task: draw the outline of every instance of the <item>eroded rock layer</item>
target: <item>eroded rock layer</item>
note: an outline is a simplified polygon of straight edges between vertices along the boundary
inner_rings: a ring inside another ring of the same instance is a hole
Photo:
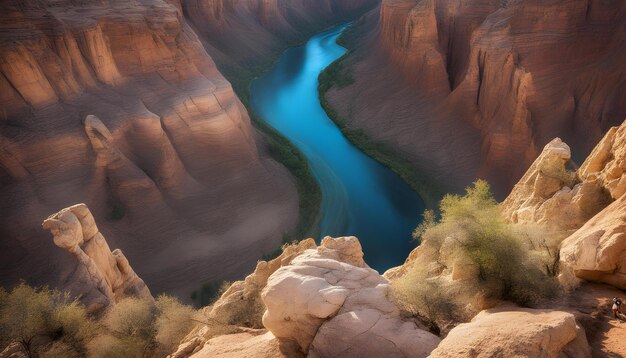
[[[558,136],[572,145],[573,156],[576,161],[584,157],[611,126],[620,123],[626,116],[626,67],[623,60],[626,56],[626,4],[622,1],[576,0],[520,1],[480,0],[465,1],[447,0],[383,0],[378,13],[371,13],[355,28],[361,35],[348,67],[356,81],[353,85],[329,93],[329,101],[353,127],[362,128],[374,139],[390,144],[410,158],[420,169],[450,188],[461,188],[477,176],[487,177],[502,197],[521,176],[546,143]]]
[[[0,206],[0,274],[3,286],[30,277],[34,283],[54,283],[53,278],[71,274],[72,261],[49,241],[38,223],[50,213],[79,201],[88,205],[111,246],[122,248],[137,271],[154,292],[168,291],[189,298],[189,291],[216,277],[235,277],[252,269],[259,256],[276,248],[283,234],[295,225],[298,199],[293,181],[283,167],[271,160],[263,140],[251,125],[248,114],[184,18],[179,5],[166,1],[43,1],[14,0],[1,3],[0,22]]]

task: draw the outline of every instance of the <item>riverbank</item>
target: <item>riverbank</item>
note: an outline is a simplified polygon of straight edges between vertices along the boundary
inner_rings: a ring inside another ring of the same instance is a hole
[[[326,97],[327,92],[333,87],[342,88],[351,85],[354,80],[345,62],[352,52],[355,39],[359,35],[353,26],[347,28],[337,40],[337,44],[347,49],[346,53],[321,72],[318,78],[319,83],[318,88],[319,100],[328,117],[333,121],[349,141],[363,152],[394,172],[421,197],[428,209],[436,209],[445,191],[424,173],[418,170],[409,160],[405,158],[397,151],[382,143],[372,140],[363,130],[351,128],[347,120],[339,115],[330,104]]]
[[[287,138],[271,126],[260,116],[253,109],[250,103],[250,87],[253,80],[268,72],[276,63],[280,57],[287,49],[304,45],[313,35],[347,22],[352,19],[346,19],[342,21],[319,24],[319,26],[306,30],[298,40],[287,43],[270,58],[260,59],[254,64],[239,65],[234,63],[216,63],[220,71],[231,84],[235,92],[246,108],[254,126],[259,130],[266,140],[271,156],[289,170],[295,179],[299,197],[299,206],[298,223],[292,231],[284,233],[281,244],[272,252],[259,254],[259,259],[268,260],[278,256],[282,251],[283,244],[305,239],[311,237],[318,237],[320,228],[320,211],[322,199],[320,186],[313,175],[308,162],[300,150]],[[192,301],[199,307],[209,304],[219,292],[223,280],[208,281],[192,294]],[[360,14],[352,18],[358,18]]]

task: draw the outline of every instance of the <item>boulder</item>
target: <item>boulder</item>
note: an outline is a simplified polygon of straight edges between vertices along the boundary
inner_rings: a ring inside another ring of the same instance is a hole
[[[281,267],[290,264],[293,259],[307,249],[312,249],[316,247],[315,241],[309,238],[292,245],[288,245],[283,248],[283,252],[275,259],[268,261],[259,261],[256,266],[255,271],[243,280],[234,282],[211,307],[206,313],[212,318],[228,324],[233,323],[237,315],[245,306],[256,303],[254,302],[259,299],[260,291],[266,286],[268,277]]]
[[[608,283],[621,289],[626,289],[626,196],[622,196],[590,220],[582,227],[563,241],[560,252],[560,271],[559,280],[566,288],[572,288],[578,285],[580,279],[596,282]]]
[[[331,238],[326,236],[318,248],[307,250],[293,260],[290,265],[284,266],[271,275],[261,297],[267,308],[262,322],[281,342],[295,342],[302,351],[313,357],[345,356],[350,357],[402,356],[426,357],[439,342],[439,338],[418,326],[415,321],[402,319],[398,309],[388,298],[389,282],[376,271],[368,267],[362,259],[362,251],[358,239],[354,237]]]
[[[265,330],[247,330],[249,331],[233,334],[219,336],[211,339],[198,351],[193,354],[193,358],[237,358],[248,357],[253,358],[257,357],[270,358],[304,358],[303,354],[297,350],[297,347],[284,345],[269,332]]]
[[[61,210],[48,218],[43,222],[43,228],[48,230],[52,233],[55,244],[72,255],[76,261],[76,267],[71,275],[65,279],[64,286],[74,295],[80,297],[89,312],[97,312],[126,297],[135,297],[141,299],[154,300],[145,283],[134,271],[120,249],[111,252],[106,240],[100,232],[90,211],[85,204],[78,204]]]
[[[540,310],[505,307],[500,307],[482,311],[470,323],[461,324],[450,331],[448,335],[432,353],[430,358],[456,357],[560,357],[591,357],[589,348],[584,330],[577,325],[574,315],[561,311]]]
[[[241,324],[242,312],[250,312],[250,307],[257,305],[262,305],[260,294],[265,286],[270,275],[283,266],[290,264],[292,260],[307,249],[316,249],[316,242],[310,238],[297,243],[283,246],[282,253],[276,258],[269,261],[259,261],[254,272],[241,281],[234,282],[220,297],[214,304],[203,309],[203,313],[210,320],[216,321],[224,325]],[[187,357],[199,351],[214,354],[216,348],[204,349],[204,346],[213,340],[214,332],[206,325],[199,325],[186,336],[171,357],[178,358]],[[256,317],[243,317],[253,324],[257,326]]]

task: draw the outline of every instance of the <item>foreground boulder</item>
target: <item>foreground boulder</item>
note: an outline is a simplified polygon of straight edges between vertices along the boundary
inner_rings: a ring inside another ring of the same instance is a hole
[[[292,260],[307,249],[314,249],[316,246],[314,239],[306,239],[295,244],[285,246],[280,256],[272,260],[268,261],[259,261],[253,273],[249,275],[242,281],[237,281],[233,283],[211,307],[211,309],[207,312],[208,316],[221,322],[228,324],[237,324],[241,319],[239,313],[245,311],[247,306],[259,304],[261,290],[266,286],[269,276],[283,266],[290,264]]]
[[[318,248],[307,250],[271,275],[261,297],[267,308],[262,322],[282,343],[296,342],[302,351],[313,357],[331,357],[335,356],[352,357],[402,356],[425,357],[438,345],[439,338],[418,326],[414,321],[401,319],[399,310],[387,297],[390,282],[365,264],[360,244],[355,237],[334,238],[326,237]]]
[[[584,330],[577,325],[575,318],[572,314],[560,311],[539,310],[518,308],[512,309],[508,308],[497,308],[483,311],[476,316],[470,323],[462,324],[452,329],[448,335],[432,353],[430,358],[457,357],[590,357],[590,351]]]
[[[621,289],[626,289],[626,196],[622,196],[590,220],[576,232],[562,242],[560,254],[560,271],[559,280],[566,288],[573,288],[579,284],[580,279],[596,282],[607,283]]]
[[[70,291],[74,295],[80,297],[89,312],[97,312],[126,297],[153,300],[151,293],[145,283],[133,270],[128,261],[120,249],[111,251],[104,237],[99,231],[91,213],[85,204],[77,204],[60,211],[46,219],[43,223],[43,228],[52,232],[54,244],[72,254],[76,261],[76,268],[64,283],[64,288]]]
[[[203,345],[202,349],[193,354],[193,358],[236,358],[247,357],[254,358],[258,357],[269,358],[279,357],[294,358],[304,358],[305,356],[294,345],[288,346],[280,343],[272,333],[265,330],[254,330],[250,329],[243,332],[218,336],[210,339]],[[177,358],[175,354],[169,358]]]
[[[314,239],[307,239],[297,243],[283,246],[282,253],[276,258],[269,261],[259,261],[254,272],[241,281],[235,281],[220,297],[214,304],[203,309],[203,313],[211,322],[226,326],[246,324],[258,328],[262,327],[258,310],[264,311],[264,307],[260,297],[260,293],[266,285],[269,277],[282,266],[289,265],[293,259],[306,250],[317,248]],[[219,340],[211,342],[211,348],[205,348],[215,335],[215,330],[204,324],[198,326],[188,334],[171,357],[176,358],[186,357],[192,355],[201,357],[215,355],[220,349]],[[278,343],[264,338],[263,342],[272,345],[278,345]],[[233,328],[228,326],[227,331]]]

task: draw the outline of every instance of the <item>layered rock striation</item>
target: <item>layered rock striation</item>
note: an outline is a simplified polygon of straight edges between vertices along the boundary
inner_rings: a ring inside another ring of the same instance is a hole
[[[34,283],[55,283],[54,278],[71,273],[74,264],[48,240],[38,223],[50,213],[77,202],[86,202],[111,246],[121,247],[154,292],[168,291],[188,298],[190,291],[210,279],[236,277],[252,269],[260,254],[273,250],[280,242],[281,235],[295,226],[298,211],[297,194],[293,180],[284,168],[270,158],[264,139],[251,125],[248,114],[185,19],[180,7],[168,1],[134,2],[111,0],[96,2],[11,0],[3,3],[0,18],[0,190],[1,204],[0,233],[1,283],[6,286],[22,278],[35,278]]]
[[[378,13],[370,13],[354,30],[361,35],[347,64],[356,83],[329,92],[328,99],[352,128],[363,128],[371,138],[393,146],[423,171],[450,188],[461,188],[478,175],[487,178],[502,197],[513,186],[547,143],[557,136],[573,145],[573,158],[577,161],[589,152],[610,126],[618,124],[626,117],[625,76],[624,56],[626,5],[618,1],[555,0],[550,2],[530,0],[519,1],[473,0],[468,2],[421,0],[383,0]]]

